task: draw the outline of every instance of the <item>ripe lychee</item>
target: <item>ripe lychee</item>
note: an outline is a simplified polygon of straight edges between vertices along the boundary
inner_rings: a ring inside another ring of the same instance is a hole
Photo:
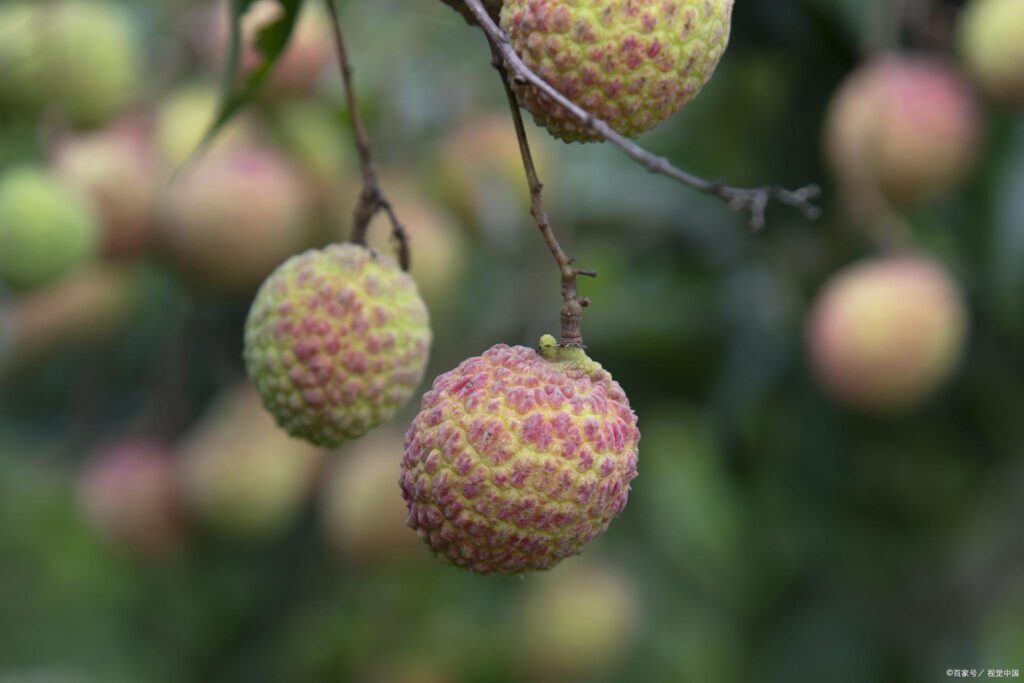
[[[892,202],[911,203],[929,199],[950,189],[967,175],[976,159],[982,135],[980,114],[969,88],[957,73],[940,61],[921,56],[889,55],[867,63],[848,77],[835,96],[829,110],[825,131],[825,144],[829,162],[845,183],[855,188],[859,184],[868,183]]]
[[[544,336],[538,350],[499,344],[438,377],[422,400],[421,409],[407,433],[401,485],[408,508],[408,523],[435,554],[454,564],[482,574],[511,574],[552,567],[565,558],[579,553],[587,542],[602,533],[626,505],[631,481],[636,475],[639,434],[636,418],[620,385],[580,348],[559,347],[552,336]]]
[[[120,111],[135,98],[139,89],[141,56],[135,29],[120,6],[100,0],[56,0],[52,2],[13,2],[0,13],[4,38],[0,50],[0,101],[15,108],[31,111],[52,110],[66,117],[74,124],[91,125],[102,123]]]
[[[989,96],[1001,101],[1017,104],[1024,104],[1024,4],[1018,0],[971,0],[960,19],[959,32],[961,51],[968,70],[979,85]]]
[[[901,256],[874,260],[854,265],[841,272],[828,283],[815,304],[808,323],[808,343],[813,368],[824,388],[839,401],[858,409],[882,413],[894,413],[914,408],[931,394],[952,372],[961,354],[966,332],[967,313],[958,287],[940,265],[923,256]]]
[[[99,248],[100,228],[93,208],[86,198],[50,173],[30,166],[22,166],[10,170],[0,178],[0,283],[18,289],[30,289],[49,284],[83,266],[94,257]]]
[[[323,453],[304,441],[290,438],[280,430],[262,408],[257,394],[248,386],[236,388],[220,398],[178,447],[188,507],[194,516],[215,533],[244,540],[262,540],[281,533],[294,521],[309,494]]]
[[[264,404],[286,431],[318,445],[336,446],[347,440],[357,438],[393,416],[406,403],[422,379],[431,346],[429,315],[412,278],[401,270],[392,258],[355,244],[341,244],[305,252],[286,261],[262,285],[251,308],[245,330],[245,360],[248,374],[263,398]]]
[[[304,94],[314,89],[333,55],[333,42],[326,16],[320,6],[307,5],[303,6],[294,26],[287,46],[268,77],[266,91],[271,95]],[[230,37],[230,9],[227,2],[216,2],[199,15],[197,22],[197,41],[200,55],[212,72],[219,75],[225,69]],[[239,67],[242,74],[248,75],[264,62],[257,46],[257,40],[261,31],[282,17],[282,6],[273,0],[256,0],[241,18],[241,50]]]
[[[363,566],[393,563],[419,556],[416,541],[405,525],[406,512],[397,484],[403,448],[402,433],[382,430],[357,441],[343,449],[326,480],[322,498],[322,517],[328,540],[349,562]]]
[[[103,226],[103,253],[115,258],[131,258],[143,255],[151,245],[154,203],[158,186],[162,182],[160,170],[146,128],[139,121],[123,121],[99,132],[67,138],[58,144],[55,156],[55,166],[59,176],[69,184],[90,197],[98,210]]]
[[[571,3],[554,0],[505,0],[501,10],[501,24],[524,63],[561,93],[588,112],[606,121],[617,132],[632,137],[654,128],[691,101],[711,77],[729,42],[733,0],[577,0]],[[532,113],[538,124],[565,141],[592,141],[600,138],[533,86],[513,83],[521,104]]]
[[[591,680],[619,664],[630,648],[641,614],[639,592],[636,585],[624,574],[600,565],[580,564],[578,560],[549,574],[537,578],[528,587],[519,611],[516,632],[519,641],[520,662],[529,681],[574,681]]]
[[[172,169],[177,169],[196,152],[215,120],[219,106],[219,95],[213,87],[202,83],[194,83],[182,87],[170,94],[160,105],[156,113],[154,125],[154,136],[157,152]],[[252,147],[259,138],[257,127],[252,117],[244,111],[239,113],[220,130],[204,151],[209,154],[225,150]]]
[[[79,497],[84,514],[96,530],[127,551],[147,557],[161,557],[177,551],[184,539],[185,521],[183,500],[176,469],[169,450],[157,443],[146,441],[127,441],[97,455],[87,466],[80,482]]]
[[[159,201],[157,238],[160,255],[186,282],[199,289],[225,294],[250,294],[283,260],[309,246],[312,232],[309,200],[300,175],[287,160],[270,150],[250,148],[212,153],[197,160],[172,181]]]

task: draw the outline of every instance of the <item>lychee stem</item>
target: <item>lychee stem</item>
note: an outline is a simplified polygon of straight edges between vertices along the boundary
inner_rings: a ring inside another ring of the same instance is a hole
[[[734,210],[749,213],[751,226],[756,230],[764,226],[766,209],[772,200],[799,209],[808,219],[816,219],[821,210],[812,203],[821,193],[818,185],[810,185],[794,190],[773,186],[746,188],[734,187],[721,182],[708,180],[677,168],[663,157],[656,156],[617,132],[606,122],[589,113],[566,97],[527,66],[515,51],[507,35],[494,21],[479,0],[460,0],[485,33],[493,51],[497,51],[505,69],[519,83],[531,85],[562,107],[578,121],[612,144],[629,157],[650,171],[667,177],[701,192],[716,196],[724,201]]]
[[[531,198],[531,213],[557,264],[561,275],[561,291],[564,304],[561,309],[561,346],[582,347],[581,324],[583,310],[590,302],[588,298],[580,298],[577,285],[577,275],[597,276],[595,272],[578,270],[573,266],[574,260],[566,254],[558,241],[547,215],[542,196],[543,185],[537,173],[517,100],[499,51],[492,46],[493,60],[492,64],[499,74],[505,90],[512,116]]]
[[[396,213],[380,187],[378,175],[370,141],[359,110],[354,85],[353,71],[347,54],[335,0],[325,0],[329,12],[338,62],[346,101],[349,110],[355,143],[360,161],[362,180],[362,189],[354,214],[354,222],[350,242],[365,246],[370,222],[380,210],[386,213],[392,226],[392,236],[397,246],[398,260],[403,270],[408,271],[411,259],[407,235],[404,227],[398,219]]]

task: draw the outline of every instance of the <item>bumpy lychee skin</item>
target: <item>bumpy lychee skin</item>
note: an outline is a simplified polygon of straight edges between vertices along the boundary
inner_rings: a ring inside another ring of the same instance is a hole
[[[998,100],[1014,104],[1024,104],[1024,4],[1019,0],[973,0],[966,8],[960,21],[959,30],[960,51],[973,78],[988,95]]]
[[[857,409],[880,413],[896,413],[912,409],[924,400],[949,376],[960,356],[965,339],[967,314],[958,287],[937,263],[920,256],[902,256],[875,260],[851,266],[828,283],[815,305],[808,324],[808,342],[813,368],[824,388],[837,400]]]
[[[711,77],[728,44],[734,0],[504,0],[500,22],[523,61],[562,94],[621,133],[632,137],[654,128],[693,99]],[[565,141],[592,141],[600,138],[531,85],[515,85],[521,104],[533,114],[538,124]]]
[[[625,508],[632,479],[636,476],[639,436],[636,418],[620,385],[581,349],[559,347],[552,336],[543,337],[540,350],[499,344],[438,377],[423,398],[421,409],[407,433],[400,485],[408,508],[408,523],[436,555],[458,566],[483,574],[511,574],[551,568],[566,557],[579,554],[586,543],[606,530],[611,520]]]
[[[359,245],[343,244],[305,252],[286,261],[262,285],[251,308],[245,330],[245,361],[249,376],[263,397],[263,402],[282,428],[315,444],[332,447],[361,436],[388,419],[407,402],[423,377],[432,341],[427,310],[411,277],[391,258]]]
[[[848,184],[869,183],[891,201],[906,204],[927,200],[950,189],[970,172],[978,153],[982,136],[980,112],[969,87],[959,74],[940,61],[922,56],[888,55],[865,64],[848,77],[835,96],[830,107],[825,129],[825,145],[829,161],[839,176]]]

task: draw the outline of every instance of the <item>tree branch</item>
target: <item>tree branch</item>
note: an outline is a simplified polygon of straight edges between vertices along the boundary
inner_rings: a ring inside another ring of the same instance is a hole
[[[349,109],[356,146],[360,161],[362,180],[362,190],[354,214],[354,223],[350,240],[356,244],[365,245],[369,226],[376,213],[383,211],[388,216],[392,227],[392,236],[397,245],[398,259],[403,270],[408,271],[410,263],[410,254],[407,235],[394,210],[381,189],[370,141],[358,108],[358,103],[354,88],[352,68],[346,50],[335,0],[325,0],[329,12],[338,62],[343,84],[345,98]]]
[[[767,207],[773,201],[792,206],[803,213],[809,220],[820,216],[820,209],[811,202],[822,194],[817,184],[794,190],[773,186],[746,188],[733,187],[718,181],[710,181],[676,168],[667,159],[654,155],[614,130],[604,121],[590,114],[563,95],[529,68],[516,53],[504,31],[491,18],[479,0],[460,0],[477,24],[483,29],[493,49],[500,54],[505,70],[516,83],[529,84],[563,107],[574,117],[651,172],[665,176],[699,191],[719,197],[734,210],[749,212],[752,227],[757,230],[764,226]]]
[[[573,266],[574,260],[565,253],[557,239],[546,212],[542,195],[543,185],[536,170],[519,106],[500,52],[492,45],[493,65],[500,75],[511,111],[531,198],[531,213],[555,260],[560,272],[563,303],[561,310],[561,345],[583,347],[581,324],[583,309],[590,304],[589,299],[580,297],[577,285],[577,275],[596,277],[595,271],[580,271]]]

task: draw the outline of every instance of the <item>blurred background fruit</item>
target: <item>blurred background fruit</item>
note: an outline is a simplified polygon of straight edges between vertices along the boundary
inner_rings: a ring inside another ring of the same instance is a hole
[[[95,211],[83,195],[66,184],[53,174],[41,168],[25,166],[8,170],[0,176],[0,243],[4,244],[0,256],[0,283],[16,289],[32,289],[49,284],[79,268],[93,258],[99,249],[100,227]]]
[[[1003,102],[1021,104],[1024,100],[1024,78],[1021,67],[1024,62],[1024,45],[1020,40],[1024,27],[1024,7],[1016,0],[971,0],[960,22],[961,49],[967,67],[982,89],[989,95]]]
[[[216,532],[239,539],[264,539],[283,532],[300,512],[319,464],[321,453],[307,443],[290,438],[279,430],[261,405],[257,394],[249,386],[233,390],[221,397],[178,447],[187,499],[195,517]]]

